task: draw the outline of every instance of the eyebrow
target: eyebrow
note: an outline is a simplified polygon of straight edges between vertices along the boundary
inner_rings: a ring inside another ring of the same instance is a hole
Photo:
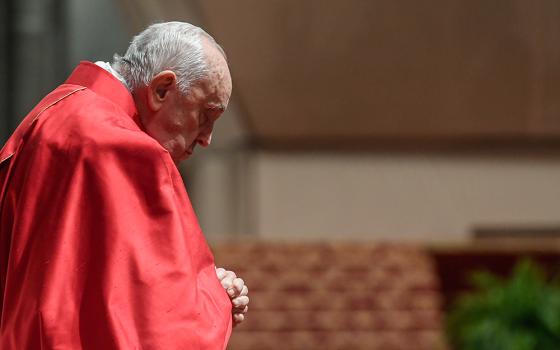
[[[224,105],[220,104],[209,104],[208,107],[208,109],[214,110],[218,110],[222,112],[226,111],[224,110],[226,109]]]

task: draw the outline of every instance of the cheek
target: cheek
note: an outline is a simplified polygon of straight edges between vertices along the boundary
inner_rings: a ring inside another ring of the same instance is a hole
[[[193,116],[189,116],[186,120],[186,125],[189,131],[192,131],[198,128],[198,120]]]
[[[198,128],[196,124],[192,124],[194,125],[186,125],[186,127],[184,131],[183,130],[183,135],[186,146],[186,147],[190,147],[196,140],[198,136]]]
[[[189,138],[196,138],[198,135],[200,131],[199,121],[196,117],[196,115],[189,115],[186,121],[185,127],[184,134],[189,136]]]
[[[181,143],[176,140],[171,140],[164,145],[165,150],[166,148],[170,154],[175,157],[183,152],[184,148],[181,144]]]

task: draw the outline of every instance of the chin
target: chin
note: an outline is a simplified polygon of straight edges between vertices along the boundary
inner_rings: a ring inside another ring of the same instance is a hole
[[[177,164],[184,160],[189,159],[192,154],[192,152],[186,151],[179,156],[178,157],[174,157],[174,162]]]

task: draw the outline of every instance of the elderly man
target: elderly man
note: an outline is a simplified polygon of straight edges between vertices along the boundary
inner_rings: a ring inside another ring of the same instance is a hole
[[[210,143],[214,124],[228,105],[232,87],[224,52],[206,32],[187,23],[172,22],[153,25],[135,37],[123,58],[116,55],[113,64],[83,62],[76,68],[67,81],[44,98],[22,122],[0,152],[0,350],[47,349],[225,349],[233,323],[241,322],[247,309],[247,287],[234,273],[215,267],[213,257],[203,236],[175,165],[192,154],[196,145],[206,146]]]

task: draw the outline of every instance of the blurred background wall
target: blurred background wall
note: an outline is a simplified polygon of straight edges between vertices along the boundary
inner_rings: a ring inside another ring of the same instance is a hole
[[[404,1],[245,1],[67,0],[4,0],[1,6],[0,105],[0,135],[4,141],[23,116],[46,93],[62,82],[80,60],[110,60],[115,52],[123,53],[132,34],[154,21],[178,19],[205,26],[227,50],[234,81],[234,95],[229,109],[217,125],[213,145],[182,166],[186,183],[205,232],[212,240],[227,237],[253,237],[277,240],[401,240],[417,242],[464,242],[477,230],[508,228],[555,231],[560,225],[560,104],[558,100],[560,64],[560,3],[553,1]]]

